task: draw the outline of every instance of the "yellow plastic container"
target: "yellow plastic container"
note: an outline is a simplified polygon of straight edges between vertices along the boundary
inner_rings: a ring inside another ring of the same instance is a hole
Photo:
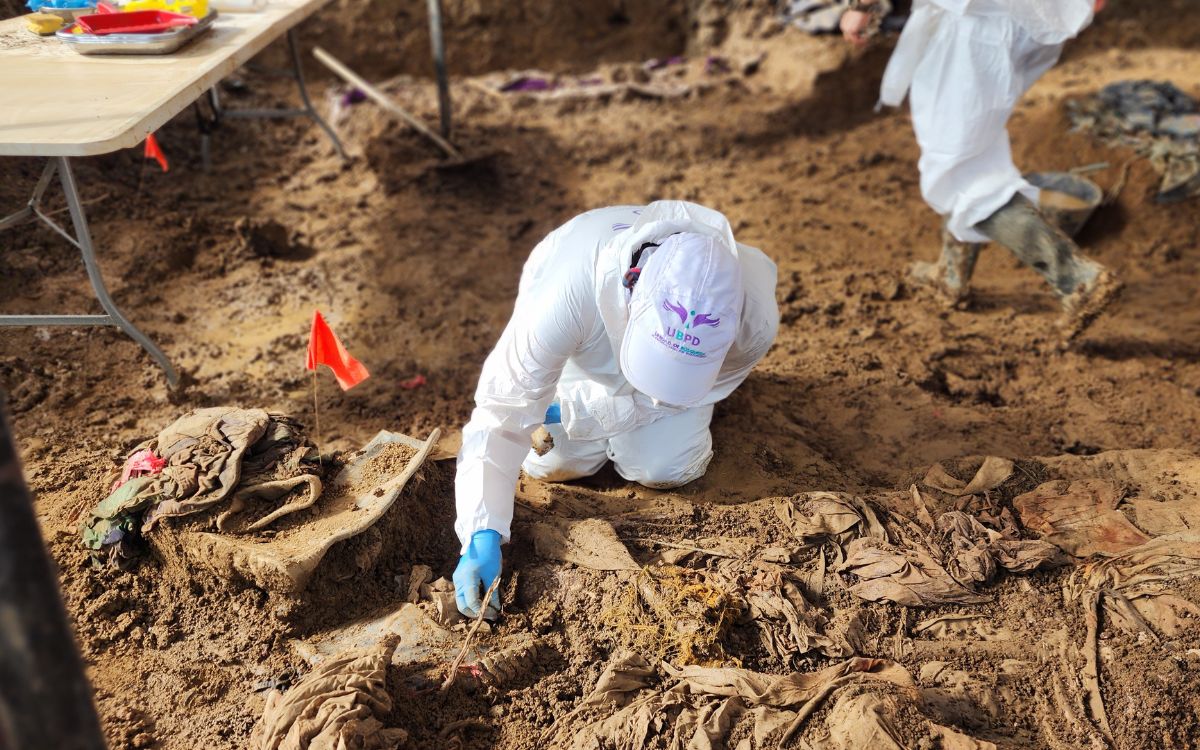
[[[160,10],[190,15],[199,18],[205,17],[209,12],[208,0],[131,0],[120,7],[124,11],[147,10]]]
[[[65,21],[62,17],[52,14],[37,12],[25,15],[27,28],[34,33],[43,36],[50,35],[56,32],[64,25]]]

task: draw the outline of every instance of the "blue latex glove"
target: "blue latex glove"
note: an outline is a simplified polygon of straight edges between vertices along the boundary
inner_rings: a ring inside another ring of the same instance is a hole
[[[461,557],[453,576],[458,610],[465,616],[471,618],[477,617],[482,603],[482,596],[501,573],[502,560],[501,549],[501,535],[495,530],[482,530],[474,533],[466,551]],[[498,618],[500,609],[500,599],[498,589],[493,595],[484,617],[491,620]]]
[[[555,401],[551,403],[546,412],[544,423],[547,424],[561,424],[561,407],[559,401]]]

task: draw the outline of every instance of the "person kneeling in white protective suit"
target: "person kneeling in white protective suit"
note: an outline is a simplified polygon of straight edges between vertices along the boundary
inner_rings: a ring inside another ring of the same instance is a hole
[[[509,540],[519,468],[534,478],[557,483],[592,475],[611,459],[621,477],[654,488],[678,487],[704,475],[713,453],[709,427],[715,403],[731,395],[772,345],[780,319],[775,301],[776,265],[760,251],[735,242],[727,219],[716,211],[685,201],[659,201],[644,207],[624,206],[598,209],[576,217],[540,241],[524,266],[513,316],[484,365],[476,394],[476,406],[464,430],[455,486],[457,510],[456,530],[463,554],[453,576],[458,608],[466,616],[477,616],[484,593],[501,571],[500,545]],[[554,444],[543,456],[531,449],[531,435],[544,425]],[[498,615],[498,593],[489,604],[487,616]]]
[[[1045,219],[1037,206],[1039,191],[1026,181],[1014,164],[1006,124],[1021,96],[1058,60],[1064,43],[1088,26],[1104,0],[914,0],[913,10],[886,71],[882,86],[881,103],[898,107],[908,95],[921,156],[919,163],[923,198],[945,219],[942,256],[936,264],[918,262],[911,271],[915,281],[935,288],[952,305],[964,300],[981,244],[994,239],[1043,276],[1058,295],[1066,312],[1065,331],[1068,340],[1083,330],[1118,294],[1121,284],[1100,264],[1081,255],[1072,239]],[[842,19],[843,34],[855,44],[863,44],[877,0],[856,0]]]

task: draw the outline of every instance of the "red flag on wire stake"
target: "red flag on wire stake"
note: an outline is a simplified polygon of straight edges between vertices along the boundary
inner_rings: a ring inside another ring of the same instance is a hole
[[[369,377],[369,372],[358,360],[351,356],[328,325],[319,311],[314,310],[308,347],[306,368],[313,371],[320,365],[325,365],[333,372],[342,390],[348,390]]]
[[[144,158],[151,159],[155,159],[164,173],[169,171],[169,163],[164,153],[161,149],[154,134],[149,134],[145,140],[144,153]]]

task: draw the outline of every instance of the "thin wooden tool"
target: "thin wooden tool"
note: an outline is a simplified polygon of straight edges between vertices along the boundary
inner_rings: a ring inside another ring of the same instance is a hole
[[[318,457],[319,465],[323,467],[323,460],[320,447],[321,438],[319,422],[318,393],[317,371],[313,368],[312,373],[312,386],[314,409],[314,421],[315,443],[318,453]]]
[[[482,623],[490,601],[499,584],[501,577],[498,573],[483,599],[476,619],[466,636],[463,646],[451,665],[449,674],[439,689],[439,693],[445,693],[453,684],[456,678],[459,667],[464,659],[474,637]]]
[[[455,147],[415,117],[399,106],[380,90],[372,85],[320,47],[316,47],[313,51],[314,56],[341,78],[362,91],[384,109],[402,120],[432,141],[449,156],[455,159],[461,159],[462,155]]]

